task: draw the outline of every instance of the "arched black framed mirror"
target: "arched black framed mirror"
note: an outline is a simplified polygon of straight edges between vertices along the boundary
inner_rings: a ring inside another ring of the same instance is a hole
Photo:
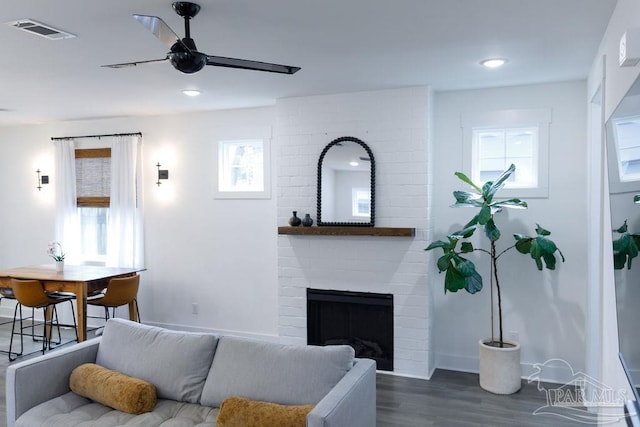
[[[317,184],[317,226],[352,226],[373,227],[375,222],[375,161],[371,150],[362,140],[352,137],[340,137],[330,142],[323,150],[318,161]]]

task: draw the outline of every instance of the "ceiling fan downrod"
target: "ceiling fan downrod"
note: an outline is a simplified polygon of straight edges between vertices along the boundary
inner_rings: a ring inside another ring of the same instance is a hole
[[[190,38],[190,19],[196,16],[199,12],[201,7],[197,4],[189,2],[174,2],[172,5],[173,8],[178,15],[184,18],[185,24],[185,38]]]

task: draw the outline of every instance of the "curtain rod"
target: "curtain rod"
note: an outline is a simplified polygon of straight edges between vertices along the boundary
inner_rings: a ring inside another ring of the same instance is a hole
[[[51,140],[65,140],[72,139],[93,138],[97,138],[99,139],[103,137],[107,137],[130,136],[138,136],[142,137],[142,133],[140,132],[137,132],[133,133],[125,133],[113,134],[91,135],[78,136],[56,137],[51,137]]]

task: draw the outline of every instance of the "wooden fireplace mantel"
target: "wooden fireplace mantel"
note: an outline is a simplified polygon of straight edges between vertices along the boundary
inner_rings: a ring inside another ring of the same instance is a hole
[[[299,226],[294,227],[290,226],[282,226],[278,228],[278,234],[283,235],[327,236],[364,236],[387,237],[411,237],[415,236],[415,228],[383,227],[324,226],[313,226],[309,227]]]

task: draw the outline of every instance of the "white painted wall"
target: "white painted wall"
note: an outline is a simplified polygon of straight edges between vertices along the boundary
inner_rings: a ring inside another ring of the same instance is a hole
[[[274,108],[264,108],[154,117],[123,118],[91,121],[76,121],[46,125],[0,128],[0,173],[2,208],[0,212],[0,268],[50,262],[45,253],[46,245],[54,237],[53,185],[46,186],[41,193],[37,193],[35,168],[39,167],[56,179],[53,169],[53,151],[50,137],[139,131],[143,133],[146,265],[139,296],[142,321],[169,326],[237,331],[258,335],[277,335],[276,212],[275,197],[268,200],[214,200],[212,196],[212,174],[218,169],[212,160],[217,139],[271,138]],[[169,171],[169,179],[160,187],[156,186],[157,162]],[[199,315],[192,315],[192,303],[199,304]]]
[[[577,370],[584,370],[585,361],[586,284],[587,274],[584,265],[586,254],[586,158],[586,85],[584,81],[552,84],[468,91],[436,93],[435,100],[434,180],[439,184],[433,187],[433,216],[434,238],[442,238],[467,222],[471,217],[470,210],[449,208],[454,201],[452,191],[466,188],[453,174],[463,168],[461,114],[465,113],[511,109],[551,108],[552,112],[550,131],[549,198],[527,199],[529,210],[504,210],[498,221],[503,235],[499,245],[504,248],[513,241],[513,232],[534,233],[536,222],[552,232],[552,237],[568,260],[553,272],[539,272],[531,260],[513,251],[500,260],[499,271],[502,286],[505,336],[517,331],[522,347],[521,359],[525,378],[533,371],[532,364],[544,362],[552,358],[563,358]],[[434,297],[434,335],[433,342],[437,367],[477,372],[478,366],[478,340],[490,336],[488,278],[482,292],[473,296],[467,293],[443,295],[443,277],[435,276],[429,281]],[[570,371],[548,372],[548,379],[562,382],[570,378]],[[488,261],[473,254],[484,278],[488,277]]]
[[[329,283],[322,270],[339,268],[358,283],[353,290],[380,291],[380,277],[387,277],[404,302],[397,324],[405,328],[403,359],[398,373],[428,377],[434,367],[477,370],[477,340],[489,334],[487,292],[479,295],[442,295],[442,278],[434,273],[434,260],[422,251],[426,243],[452,229],[450,223],[467,221],[449,207],[452,191],[460,187],[452,173],[462,166],[460,116],[462,112],[515,108],[552,108],[550,199],[532,199],[529,211],[508,213],[509,220],[530,224],[537,221],[549,229],[569,260],[555,273],[540,273],[524,258],[516,268],[504,270],[503,281],[517,280],[519,271],[531,271],[530,282],[505,287],[506,331],[517,330],[524,345],[523,361],[526,365],[562,356],[579,369],[584,368],[585,336],[586,274],[580,260],[586,259],[586,195],[575,196],[574,189],[585,190],[586,99],[584,82],[556,84],[437,94],[435,104],[426,87],[281,100],[276,107],[156,117],[119,118],[0,128],[0,178],[3,207],[0,211],[0,267],[49,262],[43,251],[54,233],[52,185],[37,193],[34,168],[40,167],[54,179],[51,136],[140,131],[144,134],[145,184],[146,267],[140,298],[143,321],[179,328],[209,329],[288,339],[278,304],[282,297],[283,252],[306,264],[307,281]],[[319,238],[313,241],[276,236],[276,226],[285,225],[293,209],[315,216],[315,170],[320,151],[332,138],[345,135],[360,137],[372,147],[377,163],[377,225],[417,227],[418,233],[414,240],[347,238]],[[271,137],[271,128],[275,128],[272,144],[272,200],[213,200],[211,193],[213,146],[218,139]],[[154,185],[157,161],[170,171],[170,179],[159,188]],[[340,256],[339,265],[329,259],[317,260],[331,251]],[[191,315],[192,302],[199,304],[200,314]],[[437,125],[435,139],[430,137],[433,123]]]

